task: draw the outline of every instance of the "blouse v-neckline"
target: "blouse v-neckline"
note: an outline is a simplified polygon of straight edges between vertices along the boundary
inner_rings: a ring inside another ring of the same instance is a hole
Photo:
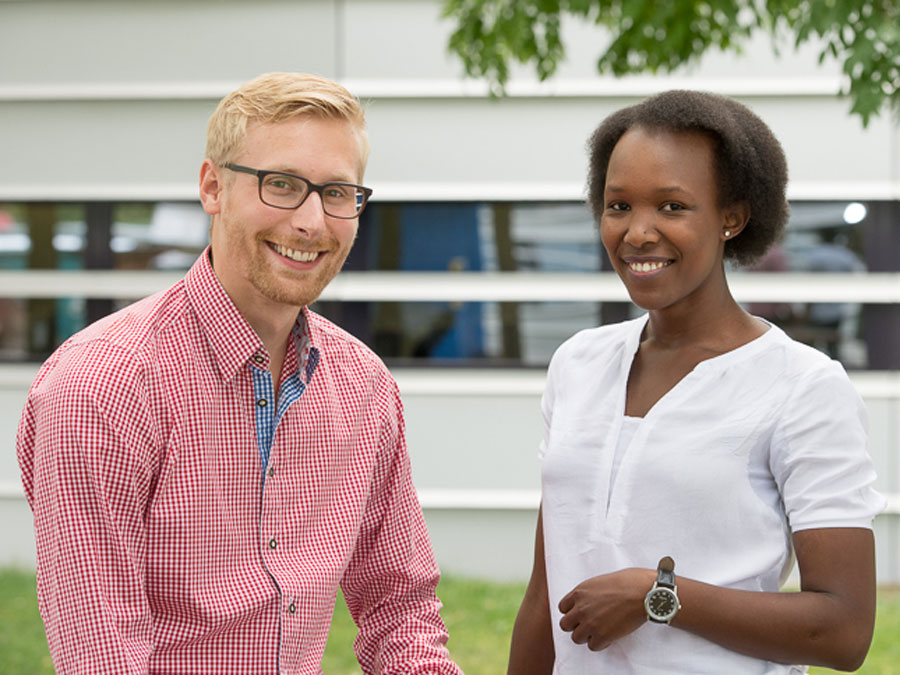
[[[736,361],[741,360],[764,348],[769,341],[773,339],[775,334],[781,332],[779,328],[767,321],[763,320],[769,327],[765,332],[749,341],[731,350],[700,361],[660,397],[647,411],[643,416],[627,415],[638,420],[644,420],[653,415],[655,410],[666,405],[668,401],[677,396],[679,391],[685,388],[684,383],[692,379],[698,373],[715,368],[721,369]],[[648,313],[635,321],[636,330],[628,338],[622,360],[623,377],[621,378],[623,389],[619,408],[622,418],[626,417],[627,391],[629,375],[641,343],[641,337],[649,319]]]

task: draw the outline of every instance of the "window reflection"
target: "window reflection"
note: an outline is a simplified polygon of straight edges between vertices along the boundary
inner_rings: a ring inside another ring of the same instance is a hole
[[[0,269],[7,270],[42,269],[78,269],[83,268],[84,206],[79,204],[38,203],[34,204],[0,204]],[[67,337],[84,325],[84,301],[80,299],[62,298],[53,299],[37,298],[23,300],[3,297],[0,291],[0,358],[7,360],[25,360],[31,358],[44,358]]]
[[[790,222],[784,237],[754,269],[758,271],[793,273],[859,273],[867,270],[864,260],[864,232],[867,208],[859,202],[835,203],[796,203],[792,205]],[[865,368],[868,362],[866,345],[861,334],[862,305],[858,303],[820,303],[750,303],[747,310],[778,325],[796,340],[812,346],[841,361],[849,368]]]
[[[362,216],[358,239],[344,269],[356,271],[430,272],[589,273],[610,270],[588,207],[580,203],[372,203]],[[319,302],[315,308],[364,340],[389,362],[419,364],[545,366],[556,347],[577,330],[636,316],[640,311],[629,303],[551,302]],[[0,269],[88,269],[187,270],[208,243],[208,218],[198,203],[177,202],[139,203],[0,204]],[[897,229],[884,219],[897,211],[894,203],[794,202],[790,223],[783,241],[756,267],[756,271],[785,274],[786,284],[794,273],[860,273],[896,270]],[[850,303],[751,302],[747,309],[781,327],[794,337],[839,359],[849,368],[885,368],[900,360],[897,346],[883,335],[897,320],[897,306]],[[4,298],[0,289],[0,360],[40,360],[74,331],[126,303],[81,298],[27,299]]]
[[[115,267],[123,269],[168,270],[187,270],[208,243],[209,217],[198,203],[172,202],[162,202],[154,204],[121,205],[116,209],[112,233],[111,246],[116,255]]]

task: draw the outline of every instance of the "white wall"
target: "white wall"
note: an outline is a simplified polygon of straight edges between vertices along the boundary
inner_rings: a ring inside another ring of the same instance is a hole
[[[463,370],[455,371],[418,369],[395,371],[405,403],[408,441],[413,463],[414,477],[425,511],[438,559],[445,573],[487,578],[525,580],[530,572],[540,484],[537,447],[541,434],[539,403],[545,374],[532,370]],[[896,496],[900,491],[900,462],[896,450],[900,443],[900,377],[897,373],[855,373],[852,377],[869,410],[871,426],[870,451],[879,471],[877,486],[883,493],[894,495],[890,514],[879,516],[876,522],[879,579],[886,584],[900,582],[900,505]],[[0,452],[0,520],[4,525],[4,546],[0,551],[0,565],[12,563],[29,566],[34,565],[33,536],[30,527],[30,514],[19,484],[13,434],[35,366],[11,368],[0,369]]]
[[[267,70],[302,70],[340,79],[367,102],[373,152],[367,176],[378,200],[497,199],[580,199],[586,170],[585,140],[604,115],[655,91],[677,87],[706,89],[736,96],[756,110],[772,127],[786,149],[791,172],[790,196],[795,199],[900,199],[900,131],[886,113],[867,128],[848,114],[849,102],[836,96],[841,72],[834,62],[818,68],[814,49],[775,58],[766,38],[749,43],[744,56],[712,54],[697,67],[672,77],[600,78],[591,71],[605,36],[594,27],[567,23],[569,59],[553,82],[541,86],[528,74],[518,70],[506,100],[490,100],[481,84],[460,79],[461,66],[444,51],[451,24],[441,21],[439,0],[132,0],[0,0],[0,201],[194,199],[206,121],[218,99],[242,81]],[[398,372],[405,395],[415,472],[439,557],[446,571],[482,576],[524,579],[530,569],[538,477],[536,454],[541,373],[502,371],[443,373]],[[0,563],[34,564],[28,511],[20,495],[13,447],[16,420],[34,368],[0,367],[0,518],[5,534]],[[872,451],[880,470],[880,488],[893,494],[900,492],[900,389],[896,372],[855,376],[872,414]],[[879,518],[879,569],[883,580],[900,582],[900,520],[896,514]]]
[[[849,102],[834,95],[841,83],[837,63],[817,68],[814,49],[774,57],[767,37],[749,44],[744,58],[712,54],[698,67],[674,77],[599,78],[591,71],[605,35],[597,29],[569,22],[569,59],[553,82],[541,87],[526,73],[510,83],[510,99],[489,100],[478,83],[460,80],[461,66],[444,51],[452,24],[439,20],[440,2],[417,0],[261,0],[257,2],[0,0],[0,146],[7,161],[0,163],[0,199],[87,198],[194,198],[206,121],[217,100],[244,79],[268,70],[307,70],[342,80],[367,101],[373,153],[367,179],[376,189],[375,199],[502,197],[506,194],[577,198],[582,194],[586,163],[583,143],[605,114],[653,91],[680,86],[715,90],[737,96],[759,112],[785,145],[791,170],[792,198],[900,198],[900,135],[887,114],[873,120],[868,130],[848,114]]]

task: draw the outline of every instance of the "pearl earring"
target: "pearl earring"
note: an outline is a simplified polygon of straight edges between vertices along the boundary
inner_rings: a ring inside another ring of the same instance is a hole
[[[724,234],[725,238],[729,238],[731,236],[731,232],[729,231],[725,231]]]

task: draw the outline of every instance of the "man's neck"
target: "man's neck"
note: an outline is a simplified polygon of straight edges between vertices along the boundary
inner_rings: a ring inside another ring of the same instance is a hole
[[[278,390],[281,375],[286,354],[296,321],[299,308],[286,308],[282,304],[276,308],[267,304],[260,307],[250,308],[248,312],[239,307],[242,314],[260,338],[270,358],[270,370],[276,395]]]

